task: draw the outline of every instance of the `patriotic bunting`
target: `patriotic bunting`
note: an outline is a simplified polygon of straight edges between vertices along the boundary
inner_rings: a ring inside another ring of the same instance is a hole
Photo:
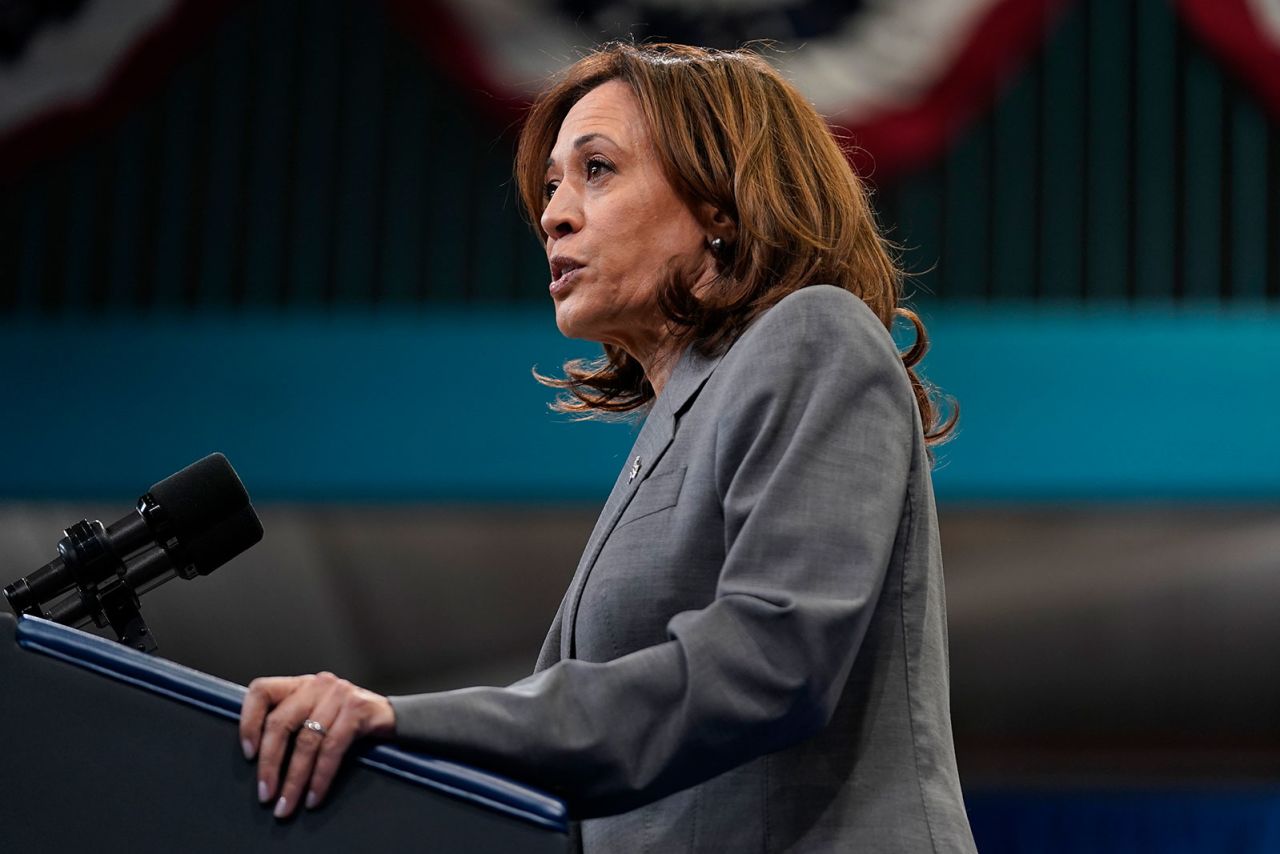
[[[1273,115],[1280,118],[1280,0],[1179,0],[1179,8],[1184,19],[1219,56],[1226,65],[1234,70],[1254,87]]]
[[[885,175],[917,165],[933,156],[993,99],[1001,81],[1039,47],[1063,0],[759,0],[708,3],[691,0],[648,0],[644,2],[593,2],[578,0],[438,0],[432,21],[412,0],[392,1],[402,20],[427,43],[431,52],[448,51],[448,65],[500,104],[528,99],[560,70],[593,45],[611,39],[661,40],[728,48],[764,39],[760,49],[835,125],[848,129],[869,159],[859,166]]]
[[[757,41],[760,49],[836,126],[848,130],[865,157],[858,166],[881,177],[926,164],[994,100],[1000,87],[1041,45],[1053,22],[1073,0],[713,0],[382,0],[391,20],[423,46],[424,57],[477,95],[477,104],[510,118],[561,69],[595,45],[610,39],[665,40],[727,48]],[[149,95],[196,40],[206,36],[235,0],[9,0],[0,19],[0,177],[10,175],[89,130],[110,125],[136,101]],[[1280,116],[1280,0],[1174,0],[1185,22],[1219,53],[1225,63],[1250,80],[1275,113]]]

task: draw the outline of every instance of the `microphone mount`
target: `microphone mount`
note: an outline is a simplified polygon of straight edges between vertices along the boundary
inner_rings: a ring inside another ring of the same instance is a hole
[[[82,520],[65,529],[54,560],[5,588],[3,592],[15,614],[40,617],[68,625],[110,627],[120,642],[145,652],[155,652],[158,646],[140,611],[140,595],[177,576],[189,580],[208,573],[260,540],[263,531],[240,480],[222,454],[213,454],[160,482],[139,498],[134,511],[108,527],[97,521]]]

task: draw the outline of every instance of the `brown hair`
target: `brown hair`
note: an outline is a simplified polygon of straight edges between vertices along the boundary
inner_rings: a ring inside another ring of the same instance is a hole
[[[716,280],[696,297],[687,271],[671,270],[658,295],[658,305],[676,333],[707,354],[726,348],[760,314],[803,286],[822,283],[843,287],[862,299],[888,329],[899,315],[914,325],[917,340],[903,355],[930,445],[945,440],[955,426],[958,409],[942,423],[930,389],[914,371],[929,346],[925,327],[916,314],[898,305],[904,277],[874,219],[865,187],[854,173],[845,152],[815,109],[761,57],[748,50],[722,51],[672,44],[610,43],[580,60],[534,102],[520,134],[515,168],[519,192],[536,234],[545,239],[539,222],[544,209],[546,162],[566,114],[588,92],[607,81],[622,80],[633,90],[645,115],[658,159],[676,192],[691,206],[706,201],[729,216],[738,226],[734,245],[717,259]],[[567,362],[564,378],[538,377],[541,382],[567,391],[555,408],[584,415],[627,412],[647,404],[655,396],[639,362],[617,346],[605,345],[603,358]]]

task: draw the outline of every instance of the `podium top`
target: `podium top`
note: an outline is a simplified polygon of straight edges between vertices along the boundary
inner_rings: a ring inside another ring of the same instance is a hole
[[[238,722],[245,687],[133,649],[95,635],[35,617],[22,617],[17,621],[16,638],[19,645],[29,651],[40,653]],[[568,812],[563,802],[539,790],[478,769],[385,745],[377,745],[353,752],[353,758],[361,764],[421,786],[444,793],[489,810],[500,812],[536,825],[566,833]]]

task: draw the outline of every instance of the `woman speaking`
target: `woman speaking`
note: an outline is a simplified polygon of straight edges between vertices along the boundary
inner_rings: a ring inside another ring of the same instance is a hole
[[[643,412],[645,422],[605,505],[530,677],[511,686],[385,698],[327,674],[254,680],[243,704],[241,732],[245,754],[258,760],[259,796],[283,816],[321,801],[354,738],[376,736],[511,775],[565,798],[584,852],[973,851],[951,735],[942,571],[928,449],[948,433],[914,368],[927,340],[918,319],[897,305],[902,278],[876,226],[863,188],[823,120],[764,60],[747,51],[720,52],[683,46],[613,44],[580,60],[534,104],[520,138],[516,167],[519,189],[548,257],[556,322],[563,335],[602,343],[601,360],[566,364],[561,409],[577,414]],[[900,355],[887,330],[900,313],[916,324],[917,346]]]

